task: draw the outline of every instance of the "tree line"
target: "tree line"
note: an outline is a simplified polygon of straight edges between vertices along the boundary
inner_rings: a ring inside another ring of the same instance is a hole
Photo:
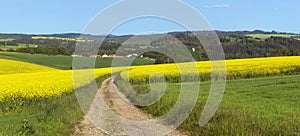
[[[300,41],[295,37],[288,38],[280,37],[271,37],[266,39],[254,38],[245,35],[245,34],[254,32],[243,31],[235,32],[218,32],[219,38],[223,48],[225,55],[225,59],[251,58],[258,57],[290,56],[296,56],[300,55]],[[52,55],[71,55],[74,51],[77,43],[74,41],[69,41],[54,39],[32,39],[31,37],[21,36],[21,37],[11,41],[4,42],[0,42],[0,45],[9,44],[9,45],[26,44],[34,44],[39,46],[35,48],[33,47],[19,48],[14,51],[34,54],[38,53]],[[190,32],[175,32],[167,34],[175,38],[185,45],[192,55],[195,61],[205,60],[209,59],[206,51],[199,40]],[[111,36],[106,38],[100,47],[98,53],[99,55],[106,54],[115,54],[118,49],[126,39],[130,38],[130,36],[125,37],[123,36]],[[149,52],[142,54],[146,57],[157,59],[157,63],[170,63],[174,62],[171,57],[157,52]],[[162,36],[162,37],[151,42],[151,48],[162,48],[168,44],[173,44],[171,39],[166,36]],[[136,45],[132,45],[131,50],[124,50],[123,54],[130,53],[138,52],[143,49]],[[96,45],[100,43],[94,35],[93,40],[88,43],[81,43],[84,45]],[[256,30],[256,33],[263,33],[263,31]],[[275,32],[268,32],[268,34],[277,33]],[[170,46],[166,46],[166,48],[173,48]],[[145,39],[147,39],[147,35],[145,35]],[[180,56],[184,58],[184,54]],[[189,58],[185,60],[190,61]],[[182,59],[183,61],[186,59]]]

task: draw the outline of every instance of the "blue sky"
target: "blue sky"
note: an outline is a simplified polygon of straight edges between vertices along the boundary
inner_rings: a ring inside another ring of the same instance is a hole
[[[1,0],[0,11],[1,20],[0,23],[0,33],[29,33],[34,34],[57,33],[65,33],[74,32],[79,33],[83,31],[85,27],[95,15],[110,5],[119,1],[117,0],[25,0]],[[300,19],[297,14],[300,13],[300,0],[294,0],[276,1],[272,0],[182,0],[193,7],[201,13],[211,25],[213,29],[230,31],[231,30],[252,30],[257,29],[269,31],[273,30],[277,31],[299,33],[300,31]],[[128,22],[122,25],[111,33],[119,35],[124,34],[133,34],[150,33],[176,31],[186,30],[185,29],[174,23],[164,20],[152,18],[144,18]]]

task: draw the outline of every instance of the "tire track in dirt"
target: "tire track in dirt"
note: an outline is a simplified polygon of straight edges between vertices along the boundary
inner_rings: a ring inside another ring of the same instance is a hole
[[[71,135],[74,136],[110,136],[106,133],[105,133],[99,129],[93,124],[95,123],[99,123],[99,121],[97,122],[92,122],[90,121],[97,120],[96,118],[89,120],[88,117],[93,117],[95,116],[92,116],[99,112],[96,110],[102,107],[99,107],[99,101],[97,101],[97,97],[102,97],[106,105],[108,105],[109,110],[110,110],[119,115],[125,118],[136,121],[146,121],[154,118],[152,116],[143,112],[135,106],[131,104],[129,100],[120,92],[118,90],[115,84],[114,83],[114,79],[112,78],[108,78],[102,82],[102,87],[98,90],[101,95],[96,95],[94,100],[91,105],[90,109],[86,116],[84,116],[84,120],[79,124],[75,126],[75,130],[74,134]],[[117,131],[120,130],[120,131],[119,135],[123,135],[121,129],[125,129],[123,128],[117,128],[118,124],[123,122],[119,122],[119,120],[114,118],[114,117],[109,116],[109,113],[104,116],[107,120],[104,122],[110,122],[106,124],[97,124],[97,126],[101,125],[101,128],[105,128],[109,130],[113,130]],[[168,134],[168,136],[187,136],[187,134],[185,134],[176,130]],[[140,130],[136,130],[137,132],[136,134],[129,134],[132,135],[140,135],[141,132],[138,132]],[[106,111],[102,111],[104,115]]]

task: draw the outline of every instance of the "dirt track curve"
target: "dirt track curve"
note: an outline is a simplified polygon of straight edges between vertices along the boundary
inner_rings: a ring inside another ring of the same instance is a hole
[[[131,104],[127,98],[119,92],[117,88],[114,83],[114,79],[113,78],[109,78],[109,79],[104,80],[100,89],[99,90],[100,95],[99,96],[103,97],[103,98],[105,102],[112,111],[121,116],[131,120],[139,121],[143,121],[148,120],[152,118],[151,116],[139,110],[138,108]],[[71,135],[73,136],[109,136],[109,135],[103,132],[90,122],[86,115],[81,123],[75,126],[75,130],[74,134]],[[186,134],[184,134],[178,131],[174,131],[167,135],[170,136],[186,136]],[[93,106],[96,101],[92,101],[94,102],[92,103],[89,111],[93,112],[97,108],[93,108],[96,106]],[[114,129],[118,129],[120,128],[111,128]],[[114,125],[110,126],[114,127]]]

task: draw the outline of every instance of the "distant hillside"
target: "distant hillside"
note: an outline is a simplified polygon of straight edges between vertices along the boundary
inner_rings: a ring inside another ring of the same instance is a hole
[[[74,52],[76,44],[80,44],[85,46],[92,45],[98,45],[100,41],[104,40],[98,52],[99,55],[108,54],[114,54],[118,51],[119,55],[138,54],[142,52],[147,48],[153,50],[163,47],[166,43],[170,43],[170,39],[166,38],[167,35],[175,37],[185,45],[189,49],[195,60],[207,60],[208,58],[206,52],[202,46],[200,41],[190,32],[171,32],[164,34],[134,35],[124,35],[120,36],[112,35],[105,36],[101,35],[94,35],[75,33],[30,35],[22,34],[0,34],[0,51],[22,52],[26,53],[37,54],[60,55],[66,55],[70,56]],[[222,44],[227,60],[228,59],[262,57],[281,56],[293,56],[300,55],[300,36],[297,34],[271,31],[273,32],[266,32],[259,30],[255,30],[253,31],[216,31]],[[153,58],[160,61],[156,63],[169,63],[173,62],[170,58],[165,55],[155,52],[142,53],[146,57]],[[197,33],[206,33],[201,31],[196,32]],[[126,45],[121,48],[120,50],[121,45]]]

